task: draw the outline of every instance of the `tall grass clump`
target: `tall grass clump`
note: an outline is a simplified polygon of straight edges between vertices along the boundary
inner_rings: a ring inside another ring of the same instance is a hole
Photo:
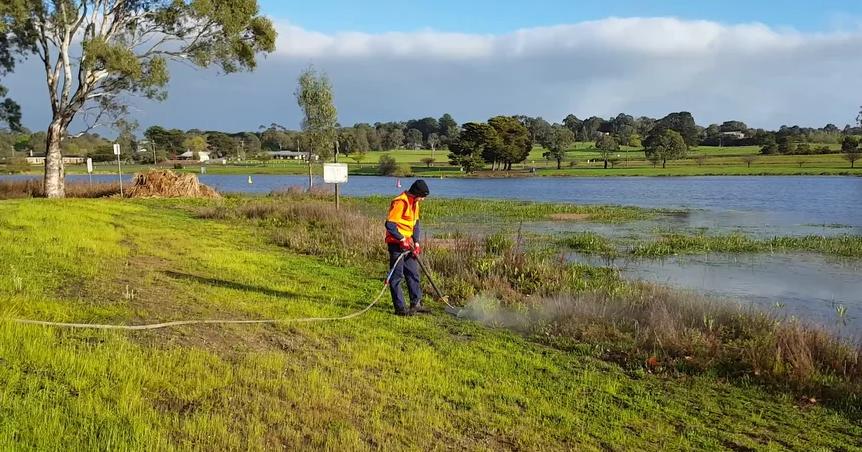
[[[605,357],[629,368],[690,373],[711,372],[722,376],[745,379],[795,391],[802,395],[825,399],[844,408],[858,411],[862,406],[862,347],[858,344],[842,342],[823,329],[794,320],[780,319],[771,314],[738,304],[717,300],[692,292],[666,288],[646,283],[636,283],[615,294],[600,290],[566,294],[547,298],[534,305],[548,320],[535,330],[553,342],[575,341],[599,344],[606,350]]]
[[[846,234],[837,236],[826,236],[810,235],[802,237],[774,237],[767,239],[755,239],[735,232],[730,234],[716,235],[710,235],[700,234],[696,235],[668,234],[662,236],[656,241],[635,246],[632,250],[632,254],[642,257],[657,257],[678,254],[739,253],[778,252],[797,251],[816,252],[847,257],[862,257],[862,236]]]
[[[617,248],[613,241],[591,231],[586,232],[574,233],[567,236],[561,241],[562,244],[572,250],[584,253],[608,255],[617,255]]]
[[[301,198],[327,198],[334,195],[334,188],[328,185],[313,185],[310,190],[306,187],[295,185],[291,185],[271,190],[269,197],[284,197],[296,199]]]
[[[204,218],[227,219],[242,219],[255,222],[271,230],[273,239],[276,243],[298,253],[321,256],[328,262],[334,264],[352,264],[385,259],[387,255],[383,242],[382,223],[377,222],[366,216],[345,208],[337,210],[332,202],[311,198],[307,194],[282,192],[274,200],[257,200],[230,206],[224,204],[214,207],[208,207],[199,211],[199,216]]]

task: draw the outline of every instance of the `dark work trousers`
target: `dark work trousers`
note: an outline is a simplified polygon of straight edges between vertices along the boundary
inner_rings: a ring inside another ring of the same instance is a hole
[[[395,311],[406,310],[406,305],[401,285],[402,281],[406,275],[408,292],[410,299],[410,306],[413,307],[420,304],[422,295],[420,287],[420,271],[418,262],[411,252],[405,256],[395,267],[390,280],[390,291]],[[389,263],[389,268],[391,269],[402,252],[399,244],[391,244],[387,244],[390,258]]]

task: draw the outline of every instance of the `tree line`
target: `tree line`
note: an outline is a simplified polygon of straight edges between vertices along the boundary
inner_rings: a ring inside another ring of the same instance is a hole
[[[662,118],[636,117],[622,113],[608,120],[593,116],[582,120],[571,114],[553,125],[541,117],[516,116],[496,116],[484,122],[469,122],[461,125],[449,114],[397,122],[358,123],[347,128],[335,123],[334,149],[319,145],[314,153],[328,160],[336,148],[341,155],[362,155],[368,152],[404,149],[449,150],[448,161],[469,171],[489,163],[493,169],[511,169],[512,165],[524,162],[535,144],[546,148],[545,158],[556,161],[559,169],[568,149],[576,142],[594,142],[607,167],[614,162],[612,155],[622,146],[643,148],[648,159],[656,164],[684,157],[691,148],[702,145],[717,146],[762,146],[761,154],[809,154],[842,152],[824,144],[841,143],[844,151],[858,147],[850,145],[862,129],[848,125],[841,129],[832,124],[817,129],[785,125],[775,131],[749,128],[744,122],[733,120],[704,127],[697,125],[690,112],[673,112]],[[150,126],[140,139],[132,131],[132,127],[124,127],[116,139],[108,140],[92,132],[64,139],[61,145],[65,155],[88,155],[96,161],[114,160],[111,144],[120,143],[125,159],[143,163],[171,159],[185,152],[197,153],[207,151],[215,158],[242,159],[267,159],[273,151],[309,152],[313,142],[308,131],[295,130],[273,123],[254,131],[234,132],[168,129],[161,126]],[[33,133],[19,127],[17,132],[0,131],[0,157],[10,157],[17,153],[44,152],[48,135],[41,131]],[[436,159],[426,158],[426,164]]]

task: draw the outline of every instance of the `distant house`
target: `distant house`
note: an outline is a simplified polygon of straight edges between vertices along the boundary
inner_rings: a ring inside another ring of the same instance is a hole
[[[286,151],[273,151],[271,152],[266,152],[266,154],[270,156],[274,159],[279,159],[302,160],[306,160],[309,154],[304,152]],[[312,160],[318,161],[318,155],[312,155]]]
[[[194,152],[190,151],[184,153],[177,156],[177,160],[194,160]],[[206,151],[202,151],[197,153],[199,158],[197,160],[202,162],[210,160],[210,153]]]
[[[46,153],[34,153],[30,150],[29,156],[25,157],[27,162],[32,165],[44,165],[45,163]],[[81,156],[69,155],[64,155],[63,160],[64,164],[82,164],[86,162],[86,157]]]
[[[729,132],[721,132],[721,136],[730,138],[741,139],[745,138],[745,134],[743,132],[739,131],[731,131]]]

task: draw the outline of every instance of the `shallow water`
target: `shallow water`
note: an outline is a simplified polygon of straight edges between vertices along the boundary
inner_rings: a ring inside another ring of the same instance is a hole
[[[618,268],[626,278],[694,290],[717,297],[745,301],[763,309],[821,324],[839,333],[853,335],[862,334],[862,262],[855,260],[844,260],[803,253],[743,255],[705,255],[677,257],[661,260],[615,259],[571,253],[569,257],[572,261]],[[848,309],[842,325],[837,311],[837,307],[843,305]]]
[[[436,197],[504,198],[548,202],[564,202],[584,204],[607,204],[662,208],[688,208],[705,210],[709,212],[666,221],[667,225],[680,222],[693,226],[736,226],[769,231],[787,231],[804,224],[841,224],[862,228],[862,177],[820,176],[744,176],[713,177],[607,177],[595,178],[579,177],[504,179],[426,179],[431,189],[431,200]],[[290,185],[307,186],[307,176],[252,175],[253,184],[248,184],[248,175],[199,175],[201,181],[223,192],[268,193],[272,190]],[[345,196],[363,196],[376,194],[394,197],[409,186],[413,179],[401,179],[401,188],[396,187],[397,178],[387,177],[355,176],[340,187]],[[93,180],[115,181],[117,176],[93,176]],[[67,180],[87,180],[87,176],[69,175]],[[30,178],[34,176],[0,176],[0,178]],[[321,184],[323,179],[315,178],[315,184]]]

